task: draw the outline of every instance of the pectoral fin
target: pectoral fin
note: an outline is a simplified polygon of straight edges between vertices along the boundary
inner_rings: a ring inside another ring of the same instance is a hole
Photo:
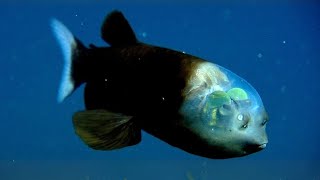
[[[131,116],[127,116],[119,114],[104,110],[90,110],[88,111],[83,111],[75,113],[73,117],[73,122],[76,134],[90,147],[94,149],[101,150],[108,150],[117,149],[137,144],[141,141],[141,130],[133,121]]]

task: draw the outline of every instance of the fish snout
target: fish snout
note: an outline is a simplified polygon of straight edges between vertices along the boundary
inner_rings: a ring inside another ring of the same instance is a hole
[[[254,143],[246,144],[244,148],[244,151],[248,153],[248,154],[260,151],[266,148],[268,142],[265,142],[261,143]]]
[[[268,142],[264,143],[263,143],[258,146],[258,148],[262,149],[266,148]]]

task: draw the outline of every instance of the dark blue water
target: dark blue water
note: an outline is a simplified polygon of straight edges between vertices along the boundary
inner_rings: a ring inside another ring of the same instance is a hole
[[[320,157],[319,153],[320,141],[319,121],[320,63],[320,3],[287,3],[283,2],[261,3],[222,3],[196,2],[182,3],[182,1],[173,3],[111,3],[99,1],[83,2],[41,2],[25,3],[0,1],[0,8],[0,100],[0,180],[21,179],[45,180],[55,179],[82,180],[141,179],[193,179],[197,180],[238,179],[273,179],[277,180],[294,179],[320,180]],[[99,45],[106,45],[100,38],[100,25],[106,14],[114,9],[119,9],[124,13],[141,41],[190,53],[226,67],[249,81],[258,91],[270,116],[268,127],[269,143],[265,150],[245,157],[225,160],[213,160],[195,156],[172,147],[144,132],[142,142],[136,146],[110,152],[96,151],[87,148],[74,133],[71,118],[74,112],[83,109],[82,87],[62,104],[57,103],[56,98],[62,67],[62,54],[50,30],[49,22],[53,16],[66,24],[85,44],[92,43]]]

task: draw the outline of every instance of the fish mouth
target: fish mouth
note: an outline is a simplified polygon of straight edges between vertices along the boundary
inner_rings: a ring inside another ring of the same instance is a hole
[[[259,149],[263,149],[266,148],[267,144],[268,143],[263,143],[258,146]]]
[[[245,152],[250,153],[252,153],[260,151],[264,149],[265,147],[266,149],[267,143],[262,143],[260,144],[252,144],[248,145],[244,148]]]

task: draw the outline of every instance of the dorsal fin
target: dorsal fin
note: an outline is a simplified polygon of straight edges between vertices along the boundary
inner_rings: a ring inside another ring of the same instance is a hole
[[[112,11],[106,18],[101,28],[101,33],[102,39],[108,43],[112,46],[120,47],[123,46],[135,44],[137,41],[136,37],[133,31],[128,22],[120,11]]]

